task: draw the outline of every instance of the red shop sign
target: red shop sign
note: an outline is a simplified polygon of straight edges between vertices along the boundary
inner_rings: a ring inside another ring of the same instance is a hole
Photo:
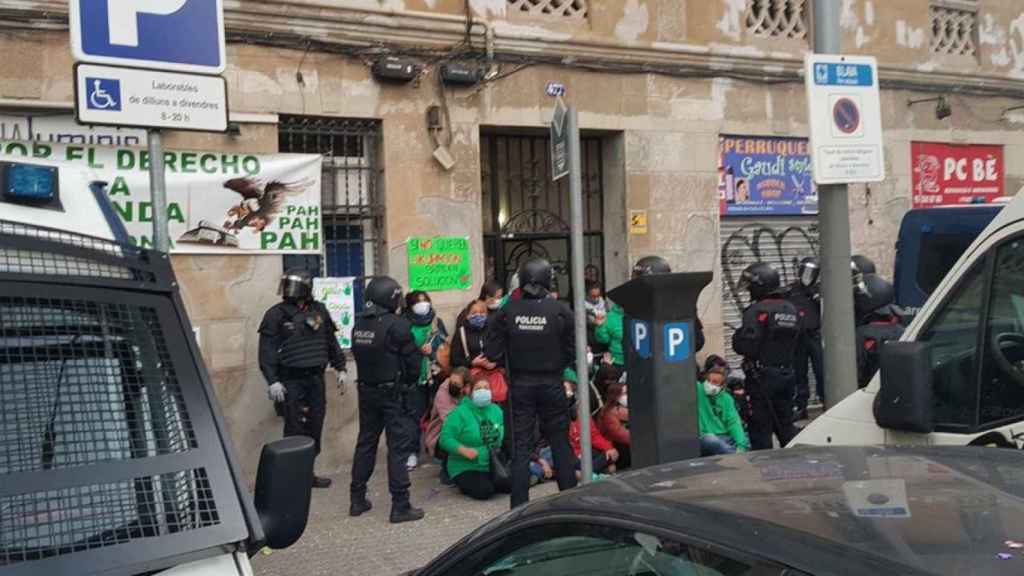
[[[988,203],[1004,194],[1004,151],[1002,145],[959,145],[924,142],[912,142],[911,159],[913,183],[913,207]]]

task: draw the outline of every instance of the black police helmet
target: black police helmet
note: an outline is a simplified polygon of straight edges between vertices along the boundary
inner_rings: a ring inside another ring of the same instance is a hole
[[[862,281],[863,289],[856,292],[854,296],[855,312],[859,319],[873,313],[887,313],[896,298],[893,284],[876,274],[865,274]]]
[[[293,268],[287,270],[282,276],[279,283],[278,292],[285,300],[306,300],[312,297],[313,281],[313,276],[311,272],[303,268]]]
[[[766,263],[761,262],[750,265],[746,268],[741,275],[740,284],[741,289],[748,289],[753,299],[758,300],[767,296],[778,290],[781,285],[780,277],[777,271],[773,267]]]
[[[667,260],[659,256],[647,256],[637,261],[632,270],[632,277],[636,278],[644,276],[659,274],[668,274],[672,272],[671,268]]]
[[[551,290],[553,283],[553,271],[550,262],[543,258],[535,257],[528,260],[521,265],[518,275],[522,291],[527,295],[533,298],[543,298]]]
[[[817,257],[806,257],[801,259],[798,265],[798,279],[801,284],[806,287],[814,286],[818,282],[820,275],[820,266]]]
[[[877,272],[876,265],[872,260],[862,255],[855,255],[851,257],[851,271],[854,275],[861,274],[859,275],[876,274]]]
[[[399,283],[391,277],[386,276],[382,276],[373,279],[366,288],[365,295],[367,301],[388,311],[396,311],[400,306],[402,299],[402,289]]]

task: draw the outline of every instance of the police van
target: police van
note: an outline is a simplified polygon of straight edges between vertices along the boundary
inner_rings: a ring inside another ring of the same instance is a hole
[[[1024,195],[1017,195],[970,245],[931,294],[898,343],[887,343],[881,350],[881,369],[869,385],[849,396],[811,423],[794,440],[792,445],[864,445],[881,444],[982,445],[1015,448],[1024,448]]]
[[[313,473],[313,442],[306,437],[289,438],[264,446],[253,497],[249,493],[187,317],[167,255],[131,246],[121,223],[107,201],[102,183],[89,182],[84,174],[42,162],[0,163],[0,574],[7,576],[69,574],[251,576],[249,557],[265,545],[282,549],[298,540],[306,526]]]

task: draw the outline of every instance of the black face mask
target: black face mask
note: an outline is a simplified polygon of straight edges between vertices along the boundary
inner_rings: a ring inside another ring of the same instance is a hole
[[[574,421],[578,418],[578,405],[577,398],[575,395],[568,399],[568,409],[570,418]]]
[[[461,395],[462,391],[462,385],[449,384],[449,388],[448,388],[450,396],[454,399],[458,399]]]

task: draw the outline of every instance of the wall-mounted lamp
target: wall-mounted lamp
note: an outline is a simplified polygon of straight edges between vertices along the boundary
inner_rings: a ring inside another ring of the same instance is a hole
[[[939,96],[937,97],[914,100],[908,100],[908,107],[912,107],[916,104],[932,102],[936,102],[935,116],[938,120],[942,120],[951,116],[952,112],[950,104],[945,96]]]

